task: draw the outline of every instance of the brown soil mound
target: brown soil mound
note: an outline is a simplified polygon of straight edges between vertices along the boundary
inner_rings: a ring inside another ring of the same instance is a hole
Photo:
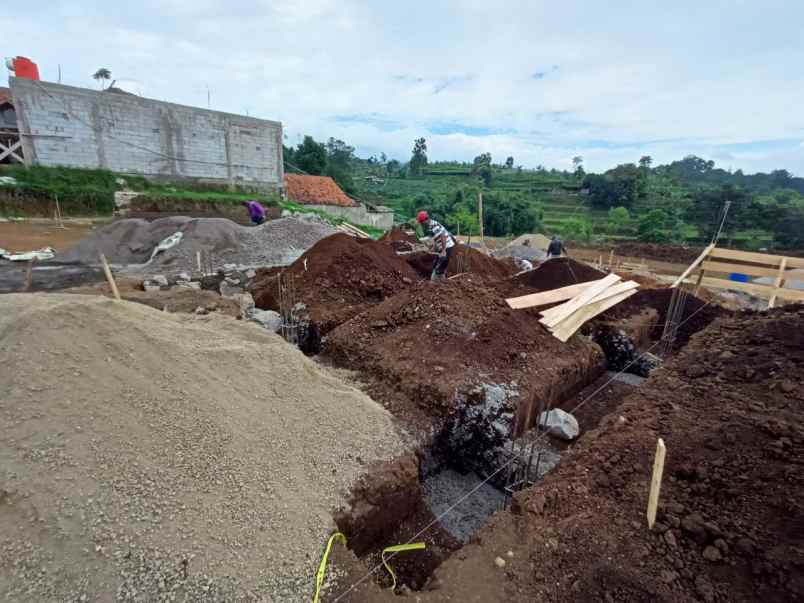
[[[388,231],[380,237],[379,241],[388,243],[397,242],[416,244],[419,242],[415,235],[409,234],[402,228],[396,227]]]
[[[605,273],[599,271],[585,264],[569,258],[555,258],[547,261],[534,270],[522,274],[514,279],[518,284],[522,284],[536,291],[546,291],[583,282],[598,280],[605,277]]]
[[[804,518],[804,472],[800,469],[804,439],[804,386],[801,368],[804,363],[804,310],[798,308],[762,314],[744,314],[717,322],[693,339],[687,349],[653,376],[595,431],[585,435],[553,473],[538,486],[518,494],[511,513],[498,514],[476,540],[436,570],[437,591],[418,593],[423,601],[708,601],[790,601],[804,598],[804,558],[801,547]],[[668,445],[657,525],[650,532],[645,525],[645,512],[657,436]],[[507,566],[501,571],[492,561],[496,554],[504,557]]]
[[[578,283],[599,280],[607,275],[595,269],[588,265],[566,257],[551,259],[543,263],[533,270],[520,274],[514,278],[503,281],[496,285],[498,292],[505,297],[514,297],[542,291],[546,291]]]
[[[367,308],[408,287],[418,280],[418,274],[387,245],[370,239],[359,239],[339,233],[321,240],[291,265],[282,271],[283,278],[292,279],[297,302],[305,303],[312,320],[323,334]],[[256,305],[262,309],[279,310],[277,269],[258,270],[253,292]]]
[[[458,244],[453,252],[447,272],[448,277],[466,272],[486,280],[497,280],[505,278],[517,272],[510,264],[489,256],[466,245]],[[404,256],[414,270],[423,278],[430,278],[435,257],[431,252],[418,252]]]
[[[539,323],[537,315],[529,311],[512,311],[497,292],[472,275],[451,281],[435,283],[422,282],[345,323],[330,333],[325,352],[336,363],[364,372],[372,387],[393,412],[415,418],[420,409],[425,409],[424,417],[444,415],[455,407],[456,399],[480,383],[518,383],[520,407],[565,397],[594,378],[602,365],[602,354],[597,346],[577,336],[565,344],[558,341]]]

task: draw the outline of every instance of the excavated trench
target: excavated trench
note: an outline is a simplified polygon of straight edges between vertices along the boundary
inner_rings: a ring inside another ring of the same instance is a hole
[[[460,401],[458,411],[442,422],[417,450],[395,460],[372,468],[353,490],[349,506],[335,514],[336,525],[348,538],[349,548],[371,568],[380,562],[382,548],[411,541],[426,541],[426,549],[397,555],[392,561],[398,584],[414,590],[425,588],[431,575],[440,564],[473,538],[493,514],[505,507],[512,491],[535,484],[559,463],[566,444],[549,437],[536,425],[541,411],[576,401],[576,395],[620,370],[650,344],[657,318],[655,309],[643,309],[632,316],[593,325],[586,331],[605,351],[607,367],[587,365],[585,370],[572,372],[561,384],[540,391],[539,395],[548,397],[522,400],[516,384],[481,384]],[[656,365],[652,363],[636,363],[631,372],[637,375],[646,374]],[[607,399],[607,412],[611,412],[629,389],[619,396]],[[383,587],[390,587],[390,578],[383,572],[374,574]]]

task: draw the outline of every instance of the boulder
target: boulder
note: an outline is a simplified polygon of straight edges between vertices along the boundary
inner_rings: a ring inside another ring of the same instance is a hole
[[[220,282],[220,293],[222,297],[229,298],[233,298],[241,295],[244,293],[244,289],[238,286],[232,285],[225,280]]]
[[[167,287],[169,284],[168,279],[163,275],[154,275],[144,280],[149,284]]]
[[[565,440],[572,440],[576,438],[580,432],[578,423],[574,416],[560,409],[553,409],[548,412],[543,412],[540,416],[539,422],[540,426],[552,436]]]
[[[278,332],[282,325],[282,318],[280,314],[274,311],[268,310],[261,310],[255,309],[250,313],[249,321],[254,322],[273,332]]]

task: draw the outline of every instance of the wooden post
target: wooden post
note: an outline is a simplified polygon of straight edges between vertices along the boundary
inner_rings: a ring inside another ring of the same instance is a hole
[[[666,449],[665,445],[662,438],[658,438],[657,444],[650,489],[647,511],[647,520],[649,529],[652,529],[655,523],[660,492]]]
[[[696,284],[693,295],[697,296],[701,287],[703,278],[704,278],[705,271],[702,267],[701,269],[697,279]]]
[[[609,269],[612,270],[613,270],[614,266],[614,249],[610,250],[609,265]]]
[[[59,203],[58,194],[55,195],[56,214],[59,225],[58,227],[62,229],[66,229],[63,222],[63,218]]]
[[[106,278],[110,286],[112,292],[116,300],[121,300],[120,294],[110,268],[104,254],[101,252],[100,257]]]
[[[774,292],[769,300],[768,309],[774,308],[779,289],[782,287],[784,280],[784,274],[786,267],[787,262],[787,258],[783,257],[780,262],[779,271],[775,280],[774,285]]]
[[[484,236],[483,213],[483,203],[482,190],[478,194],[478,203],[479,225],[479,233],[481,244],[485,248]]]
[[[24,293],[30,290],[32,283],[32,273],[34,264],[37,259],[33,258],[29,262],[26,271],[25,280],[23,288]]]
[[[201,253],[201,251],[197,251],[196,253],[197,267],[198,271],[202,273]]]

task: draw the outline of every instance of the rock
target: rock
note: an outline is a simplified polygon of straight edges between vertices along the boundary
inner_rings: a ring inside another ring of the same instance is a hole
[[[668,525],[665,524],[661,522],[656,522],[654,525],[653,530],[659,534],[664,534],[668,529]]]
[[[784,379],[780,385],[780,389],[785,393],[790,393],[796,389],[796,385],[792,381],[788,379]]]
[[[161,286],[168,286],[169,284],[168,280],[165,276],[161,275],[154,275],[145,280],[150,283],[155,284]]]
[[[259,324],[266,329],[275,333],[279,331],[282,325],[282,318],[280,314],[274,311],[268,310],[262,310],[254,309],[249,316],[249,321]]]
[[[371,322],[369,326],[372,328],[384,328],[389,326],[389,322],[382,320],[378,320],[380,321],[375,321]]]
[[[238,300],[240,307],[241,315],[248,318],[255,309],[255,301],[250,293],[244,293],[239,296]]]
[[[514,555],[513,551],[509,550],[508,552],[507,550],[506,556],[509,558],[513,558],[514,556]]]
[[[205,315],[209,313],[208,309],[202,306],[197,306],[194,312],[197,315]]]
[[[543,412],[540,416],[539,421],[539,425],[551,435],[564,440],[574,440],[579,434],[579,428],[578,423],[574,416],[560,409],[553,409],[547,413]]]
[[[669,530],[664,533],[664,539],[668,546],[672,548],[676,548],[677,544],[676,538],[672,531]]]
[[[246,278],[251,279],[252,279],[256,277],[256,271],[253,269],[250,269],[246,270],[244,274],[245,274]]]
[[[753,556],[754,551],[755,547],[753,542],[750,538],[742,537],[737,540],[735,544],[735,548],[740,554],[748,557]]]
[[[243,294],[244,292],[243,288],[236,286],[232,285],[225,280],[220,282],[220,292],[223,297],[228,298],[232,298]]]
[[[700,365],[694,365],[687,368],[686,373],[685,373],[687,377],[695,379],[695,378],[699,378],[707,374],[707,369]]]
[[[506,561],[502,558],[498,556],[499,557],[496,557],[494,561],[495,565],[499,568],[504,568],[506,565]]]
[[[681,526],[684,531],[689,533],[697,538],[706,536],[706,532],[702,518],[697,512],[686,516],[681,521]]]
[[[674,571],[668,570],[664,570],[660,572],[660,578],[663,583],[668,584],[672,583],[678,578],[678,574]]]
[[[722,352],[719,356],[720,359],[726,360],[731,359],[735,357],[734,353],[728,350]]]
[[[726,555],[728,552],[728,545],[724,539],[720,538],[719,538],[715,540],[714,544],[723,555]]]
[[[176,280],[177,282],[184,281],[190,281],[191,279],[191,275],[187,272],[181,272],[176,276]]]
[[[408,596],[410,595],[412,591],[410,589],[407,585],[404,584],[399,587],[398,591],[398,595],[403,596]]]
[[[705,601],[708,603],[714,601],[715,593],[714,588],[705,576],[699,574],[695,579],[695,586],[697,594]]]
[[[707,546],[703,552],[703,557],[707,560],[714,563],[722,560],[722,556],[720,550],[713,546]]]

